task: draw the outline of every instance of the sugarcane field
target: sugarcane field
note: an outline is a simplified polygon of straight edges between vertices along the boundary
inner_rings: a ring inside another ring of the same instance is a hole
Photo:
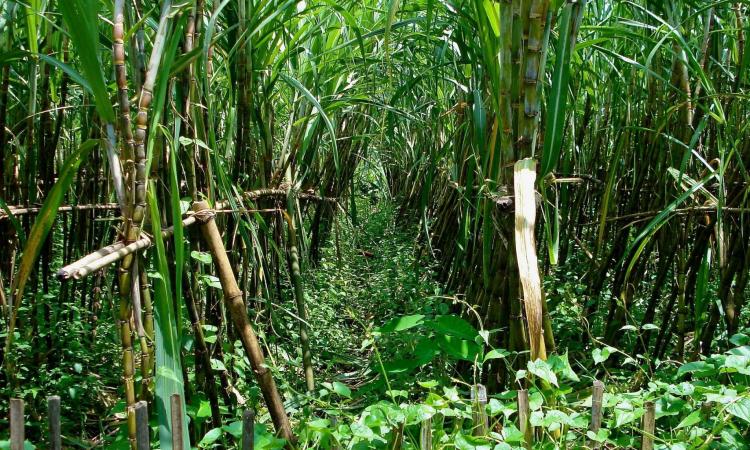
[[[750,0],[0,0],[0,449],[245,450],[750,450]]]

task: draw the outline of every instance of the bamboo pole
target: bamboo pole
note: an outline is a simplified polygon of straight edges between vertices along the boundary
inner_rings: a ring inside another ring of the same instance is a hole
[[[62,280],[75,279],[81,279],[90,274],[121,260],[127,256],[131,255],[136,252],[147,249],[153,245],[153,239],[149,236],[143,236],[127,245],[125,245],[121,242],[106,247],[62,268],[57,273],[57,277]],[[182,221],[183,227],[189,227],[196,223],[196,219],[192,216],[189,216]],[[170,227],[161,231],[163,238],[168,238],[172,236],[174,232],[174,228]]]
[[[152,238],[147,235],[143,235],[127,245],[121,241],[102,248],[58,270],[56,275],[60,280],[81,279],[136,252],[150,248],[153,244]],[[228,201],[217,202],[215,213],[222,214],[239,212],[246,213],[278,212],[280,208],[266,209],[233,210],[227,209]],[[252,199],[259,199],[265,196],[278,196],[278,190],[269,189],[246,192],[244,195]],[[312,201],[325,202],[338,202],[336,198],[314,196],[309,194],[298,194],[298,198]],[[191,212],[182,221],[183,228],[189,227],[197,223]],[[172,237],[175,228],[170,227],[162,230],[162,238]],[[280,191],[285,195],[287,191]]]
[[[94,210],[96,211],[100,210],[103,211],[116,210],[120,209],[120,205],[116,203],[108,203],[104,204],[95,204],[73,205],[63,205],[57,208],[58,213],[63,212],[86,211]],[[41,207],[31,206],[9,206],[8,208],[11,214],[15,216],[38,213],[41,209]],[[4,210],[0,208],[0,221],[9,217],[8,213]]]
[[[58,213],[64,213],[80,211],[104,211],[119,210],[121,206],[117,203],[105,203],[101,204],[63,205],[57,208]],[[260,189],[243,193],[244,197],[250,200],[260,200],[268,198],[277,198],[282,199],[286,198],[287,191],[280,189]],[[300,200],[318,203],[338,203],[338,198],[332,197],[319,196],[311,193],[299,193],[296,197]],[[7,207],[13,216],[17,216],[38,213],[42,207],[33,206],[16,205]],[[8,219],[9,215],[4,209],[0,209],[0,220]],[[227,201],[217,202],[217,209],[219,209],[218,204],[226,205]],[[256,210],[250,210],[252,213]]]
[[[142,324],[144,333],[144,338],[140,340],[143,358],[141,365],[142,372],[140,400],[152,401],[155,356],[154,331],[154,319],[153,306],[148,278],[144,264],[140,263],[138,276],[140,279],[140,297],[143,310]]]
[[[238,334],[251,364],[270,414],[278,434],[290,444],[295,440],[292,431],[282,400],[268,366],[254,330],[249,322],[244,302],[229,260],[219,231],[214,219],[214,215],[206,202],[200,201],[193,204],[194,216],[199,220],[202,234],[213,256],[224,295],[224,299]]]

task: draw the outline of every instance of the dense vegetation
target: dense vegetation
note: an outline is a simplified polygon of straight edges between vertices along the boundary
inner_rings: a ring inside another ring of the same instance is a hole
[[[543,448],[638,448],[647,437],[662,449],[750,448],[750,335],[747,304],[750,270],[750,130],[750,45],[747,1],[635,0],[238,0],[6,0],[0,4],[0,410],[7,411],[11,397],[26,400],[26,443],[46,449],[46,396],[62,396],[64,447],[132,448],[136,443],[135,403],[148,403],[154,444],[171,449],[170,396],[179,393],[185,417],[184,437],[195,448],[232,448],[240,444],[242,411],[256,409],[255,448],[424,448],[424,430],[429,429],[433,448],[482,449]],[[602,429],[590,432],[593,380],[605,382]],[[640,421],[655,405],[655,433],[643,433]],[[7,446],[8,419],[0,417],[0,449]],[[478,383],[487,387],[488,403],[478,405]],[[483,428],[477,410],[490,417]]]

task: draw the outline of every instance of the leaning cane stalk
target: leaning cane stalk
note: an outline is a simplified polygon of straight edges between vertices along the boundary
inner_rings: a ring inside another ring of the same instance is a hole
[[[232,319],[237,333],[249,359],[277,432],[291,446],[295,440],[283,403],[255,332],[248,319],[244,302],[229,260],[219,231],[214,219],[214,214],[205,201],[194,203],[193,208],[199,221],[203,238],[207,243],[216,265],[224,296],[224,301]]]

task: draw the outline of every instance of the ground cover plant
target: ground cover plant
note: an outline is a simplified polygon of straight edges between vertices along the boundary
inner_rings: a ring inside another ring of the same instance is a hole
[[[750,447],[750,314],[746,308],[750,273],[748,94],[750,45],[747,1],[633,0],[238,0],[5,0],[0,7],[0,448],[54,448],[47,430],[49,396],[60,396],[62,448],[137,448],[143,404],[152,447],[233,448],[365,448],[528,449],[584,448],[739,449]],[[253,438],[243,436],[248,411],[255,412]],[[26,437],[11,439],[21,421]],[[24,402],[20,417],[5,413]]]

